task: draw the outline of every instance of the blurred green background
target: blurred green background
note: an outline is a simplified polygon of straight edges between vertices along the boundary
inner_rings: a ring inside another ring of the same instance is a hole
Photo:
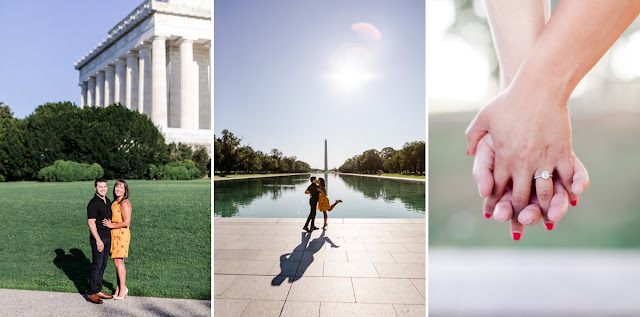
[[[429,0],[427,4],[427,89],[429,118],[428,165],[429,185],[429,238],[431,247],[491,247],[636,248],[640,247],[640,104],[640,18],[636,20],[581,82],[569,101],[573,130],[574,150],[590,173],[591,185],[581,196],[577,207],[570,207],[569,212],[550,233],[541,223],[534,227],[527,227],[522,240],[515,242],[510,238],[509,224],[485,219],[482,212],[482,202],[471,174],[473,158],[466,156],[465,129],[477,110],[498,94],[498,66],[483,1],[461,0]],[[551,5],[554,9],[558,1],[551,1]]]
[[[467,157],[464,129],[476,113],[455,113],[451,114],[430,114],[429,119],[429,246],[535,247],[622,248],[640,248],[640,165],[640,113],[611,113],[592,118],[572,119],[574,137],[574,150],[589,172],[591,185],[580,197],[577,207],[569,207],[569,212],[552,231],[547,231],[541,223],[534,227],[526,227],[523,238],[518,243],[510,239],[509,222],[501,223],[483,217],[482,202],[471,174],[473,157]]]

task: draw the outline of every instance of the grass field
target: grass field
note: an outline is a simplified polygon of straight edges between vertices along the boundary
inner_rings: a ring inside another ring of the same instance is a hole
[[[405,174],[389,173],[385,173],[380,175],[382,176],[380,177],[396,177],[414,179],[423,179],[423,180],[427,177],[423,175],[409,175]]]
[[[0,288],[38,290],[85,293],[88,285],[88,274],[91,257],[86,211],[87,204],[94,194],[93,182],[51,183],[27,182],[0,183],[1,202],[0,223]],[[127,271],[127,285],[132,296],[168,297],[172,298],[211,299],[211,179],[192,181],[152,181],[132,180],[128,182],[131,193],[130,200],[132,205],[131,238],[129,257],[125,260]],[[108,293],[115,289],[116,279],[115,268],[111,259],[104,276],[103,288]],[[109,181],[108,197],[112,199],[113,181]]]
[[[640,248],[640,195],[638,189],[640,185],[640,114],[611,114],[590,119],[576,119],[572,121],[574,150],[590,173],[591,186],[581,195],[577,207],[570,207],[568,214],[559,222],[552,232],[547,231],[542,224],[527,228],[521,241],[515,242],[510,239],[508,224],[484,219],[481,209],[482,202],[471,174],[473,158],[466,156],[466,143],[464,131],[474,114],[429,115],[429,192],[428,196],[429,216],[429,240],[431,246],[534,247],[623,248]]]

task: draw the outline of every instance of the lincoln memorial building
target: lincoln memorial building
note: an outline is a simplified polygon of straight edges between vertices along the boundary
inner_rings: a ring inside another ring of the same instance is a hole
[[[103,107],[118,102],[130,109],[146,114],[162,132],[167,143],[180,142],[192,145],[205,145],[211,153],[211,111],[212,107],[211,88],[211,44],[213,30],[211,0],[145,0],[108,32],[108,36],[74,64],[79,73],[79,84],[81,88],[80,105]]]

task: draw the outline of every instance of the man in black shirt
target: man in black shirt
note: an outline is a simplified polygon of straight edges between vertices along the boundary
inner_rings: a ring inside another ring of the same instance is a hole
[[[111,210],[111,201],[106,197],[107,189],[107,180],[103,178],[98,178],[94,183],[96,192],[93,198],[88,204],[87,209],[88,224],[90,229],[90,242],[92,250],[92,261],[89,279],[89,288],[87,294],[87,299],[93,303],[98,304],[102,304],[102,299],[109,299],[114,297],[102,292],[102,285],[104,272],[108,262],[111,243],[111,229],[103,225],[102,219],[111,219],[112,215]]]
[[[316,177],[311,177],[310,180],[312,184],[308,187],[305,193],[311,195],[309,202],[310,204],[310,213],[304,226],[303,229],[308,232],[318,229],[314,224],[315,219],[316,215],[316,211],[317,205],[319,198],[318,186],[316,184]],[[312,227],[308,228],[309,221],[311,226]]]

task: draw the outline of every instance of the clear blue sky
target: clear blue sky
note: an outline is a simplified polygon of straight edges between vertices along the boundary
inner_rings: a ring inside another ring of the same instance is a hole
[[[0,1],[0,41],[2,45],[0,52],[0,100],[11,107],[15,117],[22,118],[32,113],[36,107],[47,102],[70,101],[78,105],[80,101],[79,73],[74,67],[74,63],[107,37],[107,32],[143,1],[141,0],[120,0],[98,1],[76,0],[54,1],[36,0],[38,1]]]
[[[423,1],[353,0],[304,1],[290,0],[261,1],[257,0],[239,0],[235,1],[215,1],[214,38],[214,132],[218,137],[224,128],[243,138],[242,143],[267,153],[275,147],[287,156],[294,156],[314,167],[323,168],[324,139],[329,141],[329,168],[339,167],[346,159],[370,149],[380,150],[387,145],[399,150],[405,142],[425,140],[425,9]],[[363,28],[351,27],[359,22],[370,25]],[[373,28],[380,32],[378,37]]]

